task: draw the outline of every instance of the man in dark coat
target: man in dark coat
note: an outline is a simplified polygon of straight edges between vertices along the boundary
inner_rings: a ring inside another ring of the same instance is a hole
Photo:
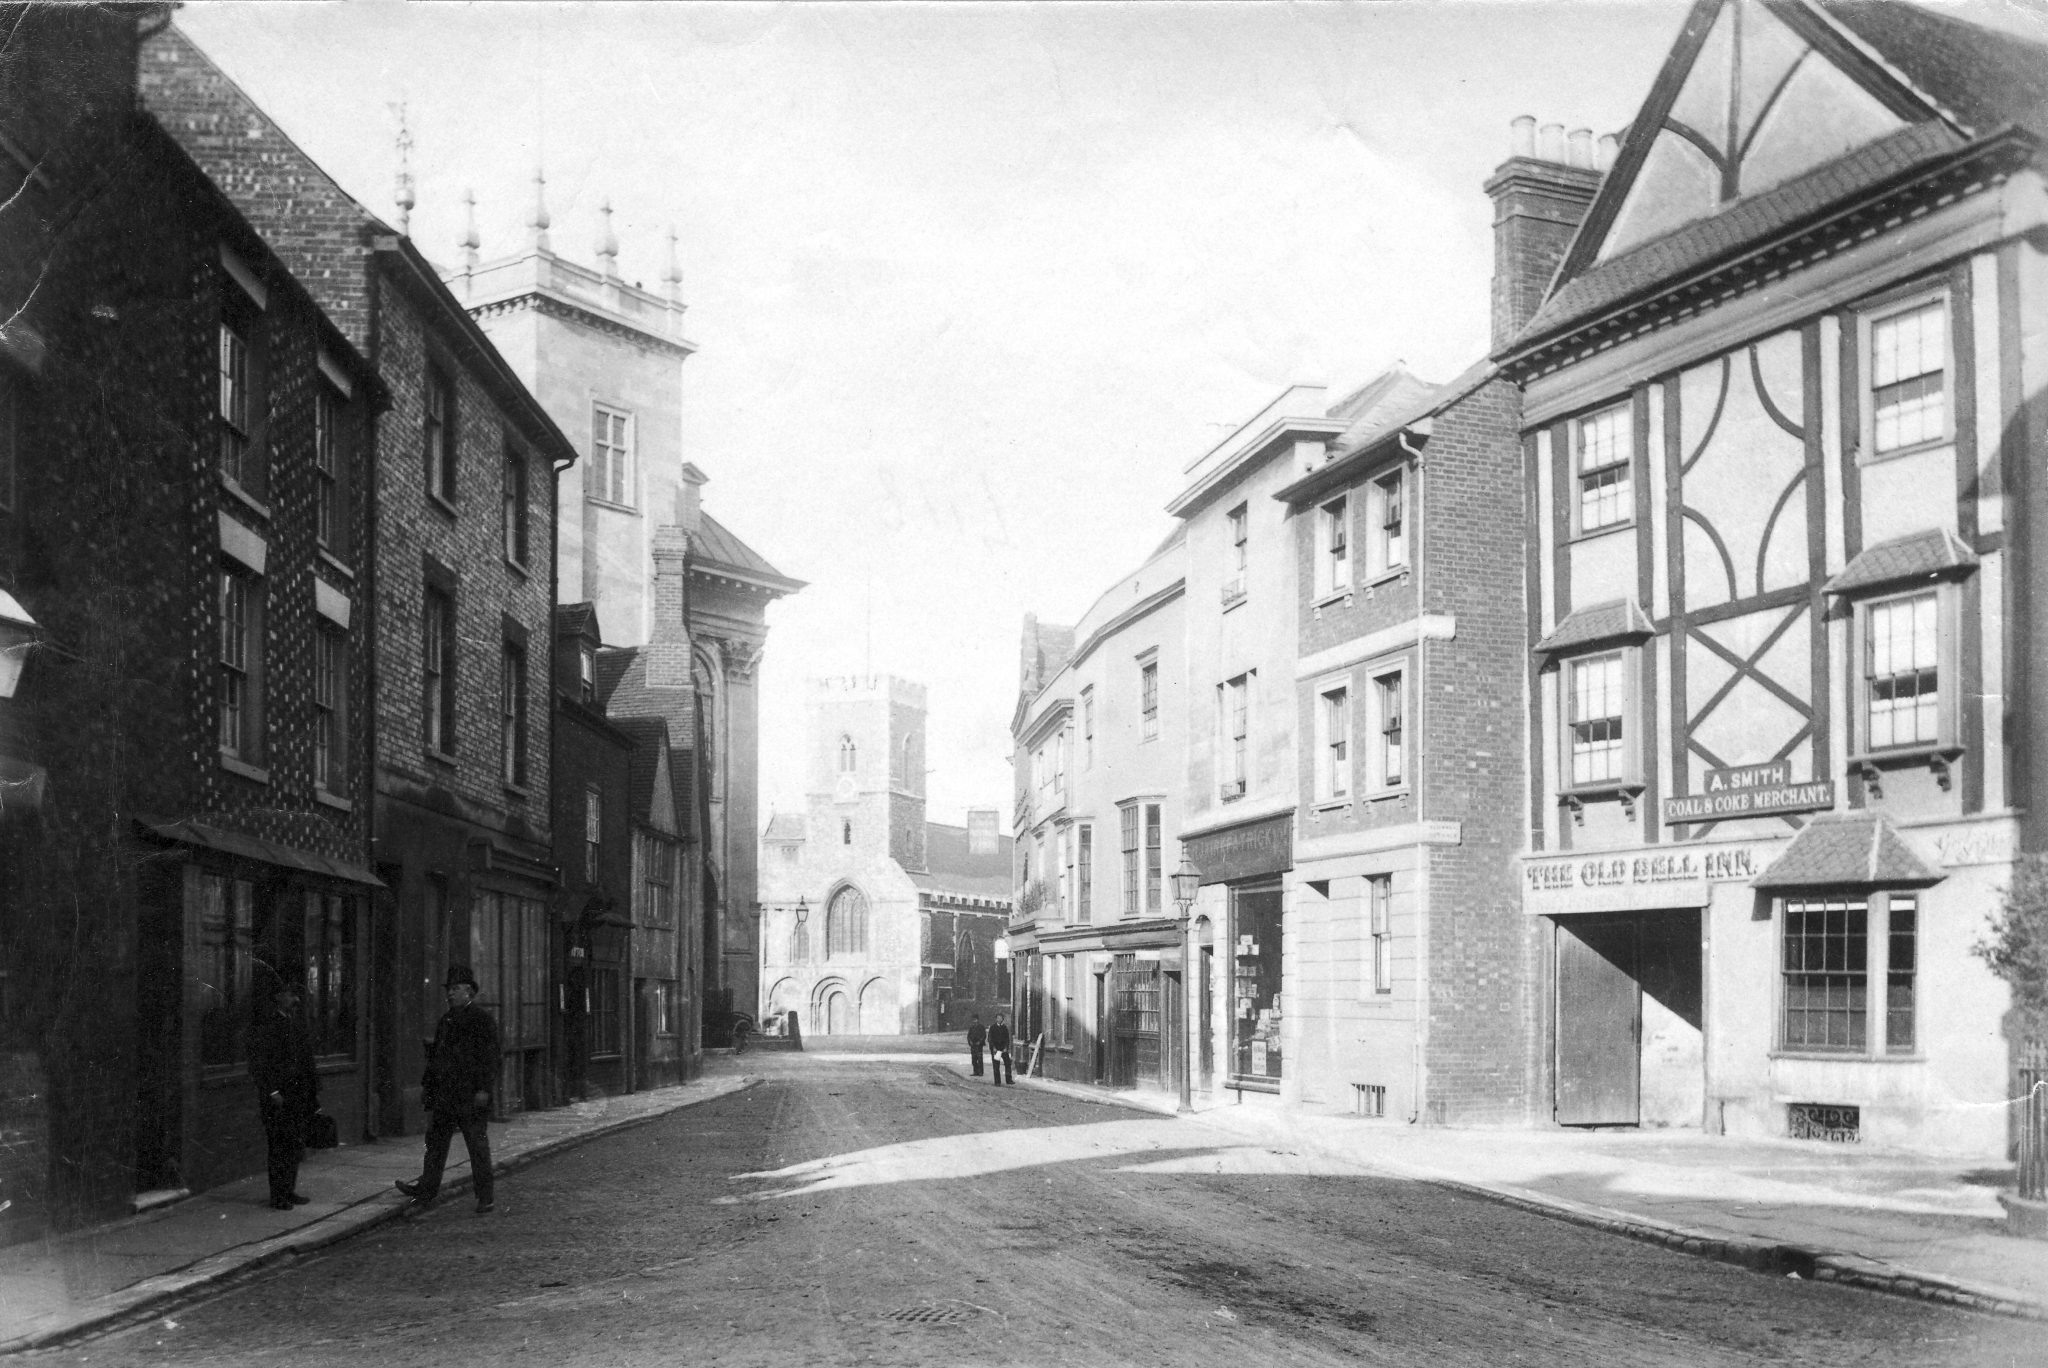
[[[449,1006],[437,1026],[422,1083],[422,1100],[429,1113],[423,1170],[418,1180],[396,1182],[397,1188],[412,1200],[408,1212],[422,1212],[436,1199],[454,1132],[461,1131],[471,1166],[477,1214],[493,1210],[494,1190],[487,1130],[501,1049],[496,1022],[475,1000],[479,990],[474,974],[464,965],[449,968],[444,984]]]
[[[1012,1041],[1011,1033],[1004,1014],[998,1013],[994,1024],[987,1031],[987,1042],[991,1053],[990,1067],[993,1085],[1014,1084],[1014,1076],[1009,1053]]]
[[[318,1081],[310,1034],[300,1009],[300,997],[291,977],[282,978],[274,992],[272,1009],[259,1020],[252,1040],[250,1074],[259,1094],[259,1111],[266,1139],[270,1207],[284,1211],[311,1200],[297,1191],[298,1168],[303,1157],[308,1122],[317,1110]]]
[[[971,1060],[971,1075],[978,1077],[983,1075],[983,1057],[986,1040],[986,1031],[977,1012],[972,1015],[966,1034]]]

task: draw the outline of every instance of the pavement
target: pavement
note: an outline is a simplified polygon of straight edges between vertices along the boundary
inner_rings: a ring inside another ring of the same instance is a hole
[[[154,1317],[287,1260],[306,1255],[399,1217],[406,1201],[393,1187],[394,1180],[418,1176],[423,1141],[416,1135],[310,1152],[301,1167],[299,1190],[314,1200],[285,1213],[269,1209],[267,1179],[260,1173],[124,1220],[0,1249],[0,1355],[46,1347]],[[513,1116],[490,1127],[494,1168],[503,1175],[577,1144],[746,1088],[757,1078],[727,1072],[680,1085]],[[471,1185],[467,1158],[459,1141],[452,1148],[438,1204],[463,1203]]]
[[[1260,1099],[1199,1103],[1194,1119],[1261,1147],[1306,1154],[1462,1190],[1506,1204],[1769,1274],[1832,1281],[2010,1316],[2048,1320],[2048,1241],[2011,1236],[1996,1194],[2011,1187],[2011,1167],[1987,1169],[1976,1161],[1825,1142],[1717,1137],[1686,1130],[1594,1131],[1425,1126],[1273,1105]],[[1178,1100],[1167,1094],[1101,1088],[1019,1076],[1017,1084],[1169,1114]]]
[[[1928,1155],[1788,1140],[1739,1140],[1684,1131],[1581,1131],[1418,1126],[1273,1106],[1259,1100],[1199,1105],[1194,1123],[1259,1148],[1312,1155],[1370,1171],[1442,1185],[1557,1218],[1775,1275],[1834,1281],[2011,1316],[2048,1320],[2048,1242],[2010,1237],[1996,1196],[2011,1172]],[[398,1217],[404,1202],[391,1184],[418,1173],[421,1140],[414,1136],[308,1154],[299,1185],[313,1203],[287,1212],[270,1211],[261,1174],[107,1225],[0,1249],[0,1355],[49,1346],[159,1316],[278,1263],[309,1254]],[[756,1080],[733,1058],[712,1075],[684,1085],[519,1115],[491,1128],[498,1170],[508,1173],[562,1149],[746,1087]],[[964,1050],[938,1051],[933,1040],[841,1037],[805,1041],[813,1058],[933,1062],[966,1074]],[[1017,1084],[1116,1106],[1172,1113],[1174,1097],[1020,1077]],[[469,1189],[467,1161],[452,1158],[441,1200],[459,1200]]]

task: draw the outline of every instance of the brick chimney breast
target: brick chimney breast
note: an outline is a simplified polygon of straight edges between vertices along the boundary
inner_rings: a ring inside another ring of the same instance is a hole
[[[1605,146],[1597,147],[1589,130],[1576,130],[1568,137],[1560,124],[1544,125],[1539,138],[1534,118],[1523,116],[1512,123],[1511,155],[1484,185],[1495,207],[1495,267],[1492,282],[1491,350],[1496,352],[1513,340],[1541,305],[1551,281],[1603,178],[1597,164],[1609,155]]]
[[[654,595],[654,617],[649,644],[645,647],[646,681],[649,688],[687,688],[691,686],[691,649],[685,616],[688,537],[682,528],[670,524],[656,529],[651,547],[655,572]]]

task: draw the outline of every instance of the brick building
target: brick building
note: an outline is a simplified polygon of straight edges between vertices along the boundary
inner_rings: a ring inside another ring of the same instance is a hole
[[[1701,3],[1695,5],[1536,311],[1495,354],[1525,394],[1531,750],[1522,902],[1541,936],[1539,1109],[1562,1123],[1699,1126],[1716,1133],[1872,1140],[2002,1159],[2007,1143],[2006,988],[1973,952],[2017,852],[2045,848],[2036,676],[2041,637],[2039,407],[2048,369],[2038,330],[2048,292],[2040,138],[2048,129],[2048,50],[1907,4]]]
[[[0,1165],[10,1235],[101,1215],[139,1191],[200,1187],[262,1169],[264,1144],[246,1066],[253,1015],[285,979],[305,993],[320,1062],[323,1104],[349,1136],[365,1132],[373,1102],[369,1005],[364,994],[370,927],[370,737],[360,714],[372,667],[363,554],[372,520],[364,460],[385,387],[284,257],[135,98],[138,48],[168,21],[159,7],[10,7],[0,98],[0,147],[11,172],[0,223],[0,303],[9,319],[0,365],[0,587],[31,613],[41,635],[10,710],[37,782],[11,789],[0,837],[0,880],[9,890],[4,922],[5,1139]]]
[[[548,812],[551,711],[532,702],[546,692],[553,631],[554,481],[579,455],[410,241],[349,197],[179,30],[167,26],[142,45],[143,103],[305,281],[346,337],[370,356],[390,400],[368,461],[375,512],[367,564],[348,567],[354,584],[372,589],[365,607],[378,684],[370,727],[375,779],[372,803],[378,893],[370,935],[376,1128],[387,1133],[418,1128],[422,1044],[442,1010],[441,978],[450,961],[473,965],[504,1041],[497,1104],[509,1111],[550,1102],[551,988],[567,953]]]

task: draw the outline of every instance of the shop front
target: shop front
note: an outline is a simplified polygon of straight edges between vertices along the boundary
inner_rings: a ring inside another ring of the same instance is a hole
[[[1292,811],[1188,837],[1183,840],[1185,855],[1198,871],[1203,885],[1195,907],[1198,963],[1194,987],[1207,998],[1198,1014],[1197,1084],[1244,1093],[1281,1094],[1291,1047],[1285,1010],[1286,949],[1284,875],[1292,867]]]

